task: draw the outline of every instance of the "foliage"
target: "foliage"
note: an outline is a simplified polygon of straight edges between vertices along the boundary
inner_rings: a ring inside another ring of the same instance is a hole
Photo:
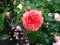
[[[56,32],[57,33],[57,35],[60,35],[60,22],[58,22],[54,20],[54,13],[60,13],[60,6],[59,6],[60,5],[60,0],[51,0],[49,1],[49,0],[26,0],[24,1],[24,4],[22,4],[23,5],[23,8],[21,10],[17,8],[17,6],[22,0],[17,0],[17,4],[12,6],[12,2],[13,2],[12,0],[9,1],[7,0],[2,1],[4,2],[3,5],[0,6],[0,10],[2,10],[0,11],[0,32],[2,30],[2,28],[4,28],[4,20],[5,20],[5,16],[7,11],[11,8],[13,8],[15,14],[18,16],[15,16],[15,21],[14,21],[14,24],[19,24],[22,27],[22,29],[24,29],[23,25],[22,25],[22,22],[21,22],[21,16],[23,16],[24,13],[24,9],[26,9],[27,6],[30,6],[31,7],[31,9],[35,9],[36,11],[37,9],[41,10],[43,12],[44,22],[41,28],[37,31],[35,32],[28,31],[26,30],[24,33],[29,35],[29,40],[30,40],[31,45],[34,45],[38,43],[43,45],[52,45],[52,43],[54,40],[53,40],[53,35],[51,35],[52,32]],[[10,37],[9,36],[4,34],[1,36],[0,37],[2,37],[2,38],[0,38],[0,40],[5,40]],[[50,17],[48,16],[48,13],[52,13],[53,14],[52,17]],[[48,28],[46,22],[48,22],[49,23]],[[8,8],[8,10],[6,8]],[[14,15],[14,14],[11,14]],[[19,1],[21,1],[19,2]],[[5,1],[5,2],[4,1]],[[9,2],[9,3],[8,3]],[[6,10],[5,9],[6,9]],[[1,12],[2,11],[2,12]],[[13,23],[13,22],[12,23]]]
[[[2,34],[4,35],[0,36],[0,40],[5,40],[10,37],[10,36],[6,34]]]

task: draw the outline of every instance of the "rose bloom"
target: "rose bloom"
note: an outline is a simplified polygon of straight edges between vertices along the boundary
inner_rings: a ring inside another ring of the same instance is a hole
[[[40,11],[34,10],[30,10],[32,11],[26,12],[24,13],[22,19],[23,26],[28,30],[33,31],[37,31],[39,28],[39,26],[40,28],[43,23],[43,21],[42,12]]]
[[[56,21],[60,21],[60,15],[57,13],[55,13],[54,18]]]
[[[55,36],[54,39],[56,42],[51,45],[60,45],[60,40],[59,36]]]
[[[53,45],[60,45],[60,39],[59,41],[52,44]]]
[[[54,38],[57,43],[60,39],[59,36],[55,36]]]

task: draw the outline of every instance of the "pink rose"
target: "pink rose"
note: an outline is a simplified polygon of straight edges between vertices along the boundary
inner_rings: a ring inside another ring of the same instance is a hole
[[[57,43],[60,39],[59,36],[55,36],[54,38]]]
[[[60,40],[59,36],[54,35],[56,36],[54,38],[56,42],[51,45],[60,45]]]
[[[52,44],[53,45],[60,45],[60,39],[59,41]]]
[[[39,26],[40,28],[43,22],[42,12],[41,11],[33,10],[32,10],[28,12],[25,12],[22,18],[22,22],[24,27],[28,30],[33,31],[37,31],[39,28]]]
[[[55,17],[54,17],[56,21],[60,21],[60,15],[57,13],[55,13]]]

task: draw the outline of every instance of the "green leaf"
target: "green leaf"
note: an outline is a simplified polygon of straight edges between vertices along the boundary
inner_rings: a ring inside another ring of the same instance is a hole
[[[4,35],[0,36],[0,40],[5,40],[9,38],[10,36],[6,34],[2,34]]]
[[[37,41],[37,37],[36,37],[35,33],[34,33],[30,35],[29,39],[31,43],[33,43]]]
[[[23,32],[25,33],[23,34],[30,34],[32,32],[27,30]]]
[[[4,24],[4,22],[6,13],[5,11],[2,15],[1,13],[0,25],[0,29],[3,28]]]
[[[4,20],[2,18],[0,21],[0,30],[4,25]]]

